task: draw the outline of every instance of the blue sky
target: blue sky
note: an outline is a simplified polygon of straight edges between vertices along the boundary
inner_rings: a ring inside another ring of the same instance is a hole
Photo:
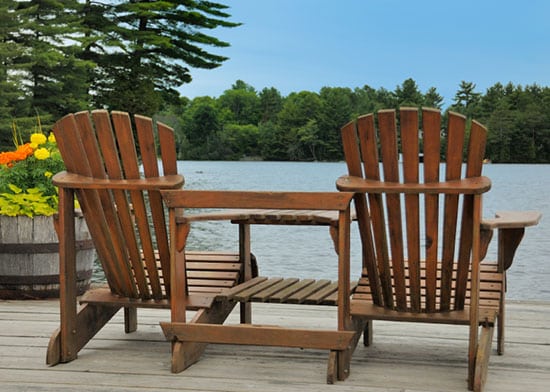
[[[442,0],[217,0],[230,7],[231,20],[243,23],[240,27],[229,29],[219,28],[209,33],[230,43],[231,47],[222,49],[209,48],[214,52],[231,58],[215,70],[192,70],[193,81],[180,87],[181,94],[190,98],[204,95],[218,97],[239,78],[259,90],[265,87],[275,87],[284,95],[304,90],[317,92],[324,86],[353,88],[368,85],[376,89],[383,87],[392,91],[407,78],[414,78],[422,92],[433,86],[445,99],[445,106],[451,104],[461,80],[475,82],[477,91],[482,93],[497,82],[526,85],[536,83],[543,86],[550,86],[550,0],[476,0],[447,1]]]

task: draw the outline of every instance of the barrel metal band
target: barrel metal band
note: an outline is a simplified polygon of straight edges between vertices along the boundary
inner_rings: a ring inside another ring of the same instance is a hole
[[[32,254],[55,253],[59,252],[59,243],[9,243],[7,244],[0,244],[0,254],[23,254],[27,253]],[[93,241],[88,239],[89,240],[76,240],[76,250],[86,250],[94,248]]]

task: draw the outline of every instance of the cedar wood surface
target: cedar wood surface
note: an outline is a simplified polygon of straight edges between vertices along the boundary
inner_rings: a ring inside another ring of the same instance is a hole
[[[0,301],[0,391],[41,391],[45,392],[72,391],[86,392],[127,391],[229,391],[233,392],[280,391],[377,392],[466,391],[467,327],[416,323],[374,322],[375,332],[373,346],[366,348],[360,343],[352,359],[351,373],[346,381],[330,385],[325,384],[327,351],[247,346],[209,345],[200,361],[181,374],[170,373],[170,343],[166,342],[158,323],[170,319],[169,310],[143,309],[138,310],[139,323],[137,332],[125,334],[123,315],[120,311],[80,353],[77,361],[52,367],[45,366],[45,354],[50,332],[59,325],[59,302],[55,300],[33,301]],[[503,356],[496,355],[494,341],[485,391],[490,392],[546,392],[550,383],[550,302],[522,302],[508,301],[506,352]],[[314,324],[320,328],[332,328],[335,322],[336,307],[254,304],[255,323],[272,325],[282,323],[300,327]],[[239,323],[239,313],[235,309],[228,322]]]

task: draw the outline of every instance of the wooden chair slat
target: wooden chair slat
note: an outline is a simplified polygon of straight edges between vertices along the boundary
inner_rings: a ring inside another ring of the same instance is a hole
[[[271,300],[271,296],[295,284],[300,279],[296,278],[286,278],[274,285],[254,294],[251,298],[252,301],[266,302]]]
[[[397,309],[405,309],[407,300],[405,289],[404,258],[402,218],[402,213],[400,195],[388,194],[386,197],[386,210],[389,238],[392,260],[391,266],[394,276],[394,281],[389,283],[393,285]],[[385,110],[379,112],[378,118],[380,131],[379,135],[380,139],[382,163],[384,174],[384,181],[389,182],[400,182],[398,162],[398,148],[396,118],[394,110]]]
[[[153,122],[151,118],[138,115],[134,115],[134,119],[141,160],[141,163],[143,167],[143,173],[145,177],[158,177],[160,173],[158,165],[158,159],[153,127]]]
[[[342,141],[348,167],[349,173],[355,176],[362,177],[361,161],[360,150],[357,141],[359,136],[359,140],[375,138],[374,129],[374,119],[372,115],[358,118],[356,130],[354,123],[350,123],[342,129]],[[375,272],[377,265],[375,249],[372,237],[370,218],[366,213],[367,198],[362,194],[355,194],[354,199],[355,204],[359,206],[358,211],[357,219],[362,239],[363,267],[367,269],[372,276],[377,276]],[[363,159],[374,159],[378,165],[378,155],[375,142],[373,150],[366,150],[372,145],[365,142],[365,146],[361,145],[361,151]],[[381,284],[379,280],[373,280],[373,295],[375,303],[379,304],[383,304]],[[372,175],[374,173],[370,172],[365,175]],[[378,166],[375,172],[378,173]],[[378,175],[373,176],[379,179]]]
[[[272,295],[269,300],[270,302],[281,303],[287,302],[288,298],[301,290],[314,283],[316,281],[313,279],[303,279],[290,286]]]
[[[234,286],[235,282],[234,280],[222,280],[204,279],[192,278],[188,277],[187,283],[189,287],[197,286],[212,287],[216,287],[229,288]]]
[[[435,311],[436,285],[435,277],[438,255],[439,233],[439,195],[425,195],[425,227],[426,243],[425,247],[427,266],[427,280],[426,284],[427,294],[426,303],[427,311],[431,312]],[[423,136],[424,150],[424,182],[439,182],[440,148],[441,144],[440,140],[441,120],[439,111],[429,110],[423,110],[422,115]]]
[[[363,264],[374,278],[370,281],[373,286],[373,298],[376,304],[393,306],[393,296],[391,292],[389,253],[387,244],[382,196],[377,194],[369,194],[368,197],[371,213],[369,218],[366,198],[360,193],[353,196],[357,211],[363,251]],[[380,180],[379,158],[374,118],[374,115],[367,115],[358,118],[358,133],[364,167],[365,178]],[[372,274],[380,268],[380,274]],[[372,220],[372,229],[369,221]]]
[[[172,129],[166,125],[160,122],[157,122],[158,136],[160,147],[163,171],[164,175],[173,175],[178,174],[177,162],[176,145],[175,135]]]
[[[473,196],[464,196],[462,210],[463,211],[461,225],[459,254],[458,259],[459,263],[458,267],[461,285],[456,289],[457,306],[461,307],[461,297],[463,297],[465,290],[465,277],[469,269],[470,257],[470,250],[473,242],[472,233],[472,221],[471,217],[473,213]],[[484,155],[486,140],[486,129],[478,123],[473,120],[470,132],[470,136],[468,144],[468,151],[466,171],[466,177],[476,177],[481,173],[483,156]],[[479,163],[475,162],[479,158]]]
[[[233,298],[237,294],[248,289],[257,285],[262,282],[266,281],[268,278],[266,277],[258,276],[253,278],[231,288],[223,290],[218,297],[218,299],[222,299]]]
[[[223,280],[232,280],[233,282],[237,281],[238,276],[238,272],[214,271],[190,270],[189,270],[187,275],[189,279],[200,279]]]
[[[304,301],[304,303],[315,304],[321,304],[328,297],[338,292],[338,282],[333,282],[324,287],[318,291],[307,297]]]
[[[260,282],[257,284],[237,293],[233,294],[229,298],[242,302],[249,302],[252,296],[262,291],[263,290],[275,285],[284,279],[280,277],[276,277],[274,278],[269,278]]]
[[[444,207],[443,238],[442,260],[444,267],[441,285],[443,289],[441,296],[441,306],[442,310],[450,310],[451,294],[450,277],[453,271],[453,263],[455,255],[455,249],[458,219],[459,195],[445,195]],[[465,132],[466,117],[449,112],[447,139],[446,162],[445,168],[446,170],[445,180],[449,181],[461,178]]]
[[[230,263],[208,262],[197,262],[187,261],[186,264],[188,271],[196,270],[203,271],[234,271],[239,272],[241,269],[241,265],[237,262]]]
[[[149,233],[147,234],[151,241],[147,240],[145,244],[142,243],[143,252],[153,252],[154,249],[152,241],[156,241],[158,254],[156,258],[160,258],[161,268],[165,277],[166,290],[170,291],[170,252],[168,239],[167,226],[161,194],[157,191],[149,191],[148,193],[151,218],[154,227],[155,239],[151,238]],[[137,136],[143,169],[145,177],[158,177],[160,174],[158,164],[152,119],[142,116],[136,115],[134,118],[136,125]],[[151,261],[156,257],[150,253],[149,257]],[[159,286],[156,290],[161,290]],[[175,145],[171,148],[175,149]]]
[[[314,283],[296,292],[287,298],[287,303],[296,304],[304,303],[305,300],[315,293],[331,283],[331,280],[316,280]]]
[[[407,254],[409,270],[408,278],[410,283],[410,300],[413,310],[420,311],[421,298],[420,295],[420,269],[417,267],[421,257],[420,248],[420,222],[419,199],[419,195],[405,195],[407,250]],[[401,139],[403,155],[403,180],[407,183],[419,183],[419,140],[418,117],[418,110],[409,108],[400,110],[401,135]]]

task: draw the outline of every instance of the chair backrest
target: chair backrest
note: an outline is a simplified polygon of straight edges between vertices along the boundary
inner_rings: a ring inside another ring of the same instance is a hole
[[[473,198],[480,195],[462,194],[459,184],[455,190],[439,194],[434,192],[370,192],[366,194],[356,194],[355,202],[363,246],[363,272],[368,277],[373,303],[393,310],[411,312],[440,312],[463,309],[469,300],[472,271],[472,259],[479,260],[479,256],[472,258],[473,229],[480,221],[480,208],[474,209]],[[401,184],[433,184],[481,176],[486,140],[486,128],[473,120],[469,125],[464,116],[449,111],[447,127],[442,126],[440,111],[433,109],[400,108],[398,120],[395,110],[385,110],[359,117],[357,121],[347,124],[342,130],[343,144],[349,175],[375,181],[382,181],[381,186]],[[465,141],[469,132],[469,142]]]
[[[150,299],[164,299],[169,293],[170,255],[166,222],[160,192],[155,190],[145,192],[137,187],[125,189],[79,189],[75,184],[76,194],[94,242],[107,281],[113,293],[129,298]],[[177,175],[174,130],[161,123],[156,123],[157,135],[152,119],[135,114],[132,120],[128,113],[114,111],[110,114],[105,110],[69,114],[57,122],[53,128],[59,149],[65,163],[67,172],[77,174],[98,181],[159,177],[159,157],[162,162],[163,175]],[[160,146],[160,157],[157,156],[157,142]]]

